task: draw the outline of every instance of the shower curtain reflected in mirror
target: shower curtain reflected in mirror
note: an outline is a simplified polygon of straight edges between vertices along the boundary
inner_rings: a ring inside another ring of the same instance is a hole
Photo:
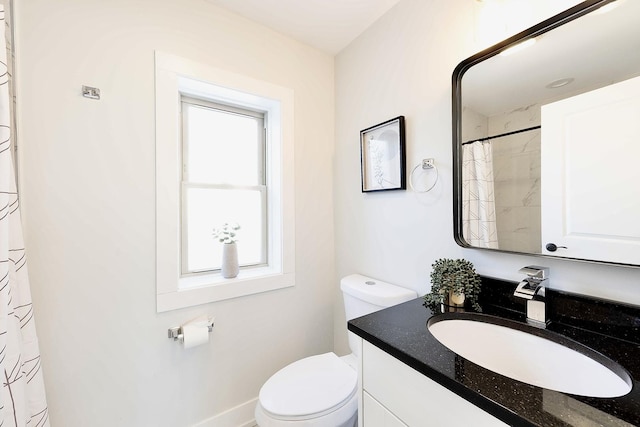
[[[462,230],[465,241],[471,246],[498,249],[498,241],[494,189],[494,181],[492,149],[489,141],[476,141],[462,145],[463,168],[462,173],[462,213],[463,225]]]
[[[22,427],[49,427],[48,412],[40,360],[40,356],[34,321],[24,244],[22,234],[18,196],[15,180],[11,136],[11,104],[9,94],[9,74],[6,49],[0,48],[0,298],[0,375],[2,375],[2,391],[0,395],[0,425]],[[0,47],[6,46],[5,27],[5,8],[0,4]]]

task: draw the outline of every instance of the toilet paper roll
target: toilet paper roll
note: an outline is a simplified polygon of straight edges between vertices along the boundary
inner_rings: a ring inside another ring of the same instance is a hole
[[[200,345],[207,343],[209,340],[209,334],[208,327],[209,321],[205,316],[186,323],[182,326],[183,340],[183,344],[185,349],[191,348]]]

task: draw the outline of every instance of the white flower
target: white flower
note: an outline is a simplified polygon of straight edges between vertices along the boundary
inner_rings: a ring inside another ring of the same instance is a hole
[[[241,228],[238,223],[224,223],[222,227],[214,229],[212,234],[215,239],[222,243],[229,244],[238,241],[237,237],[235,232]]]

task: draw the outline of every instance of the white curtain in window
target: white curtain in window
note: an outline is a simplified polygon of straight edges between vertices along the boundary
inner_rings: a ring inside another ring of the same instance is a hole
[[[477,141],[463,145],[462,155],[463,161],[462,187],[463,209],[463,235],[466,242],[475,247],[498,248],[494,191],[493,166],[491,143]]]
[[[9,80],[8,75],[6,49],[0,49],[0,131],[0,375],[2,375],[2,391],[0,395],[0,426],[23,427],[49,427],[48,413],[35,326],[21,225],[10,138],[11,132],[10,110],[11,106],[8,91]],[[0,46],[6,47],[4,9],[0,4]]]

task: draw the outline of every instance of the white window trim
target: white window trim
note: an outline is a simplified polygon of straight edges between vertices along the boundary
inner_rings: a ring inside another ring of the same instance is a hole
[[[156,265],[157,311],[161,312],[293,286],[295,282],[295,234],[293,146],[294,124],[294,90],[161,52],[155,51],[156,121]],[[266,111],[270,122],[267,127],[269,132],[268,164],[275,173],[268,174],[269,201],[267,215],[269,222],[269,266],[245,269],[234,279],[225,279],[218,273],[181,277],[180,230],[180,191],[181,179],[180,108],[181,94],[194,97],[214,98],[219,101]]]

